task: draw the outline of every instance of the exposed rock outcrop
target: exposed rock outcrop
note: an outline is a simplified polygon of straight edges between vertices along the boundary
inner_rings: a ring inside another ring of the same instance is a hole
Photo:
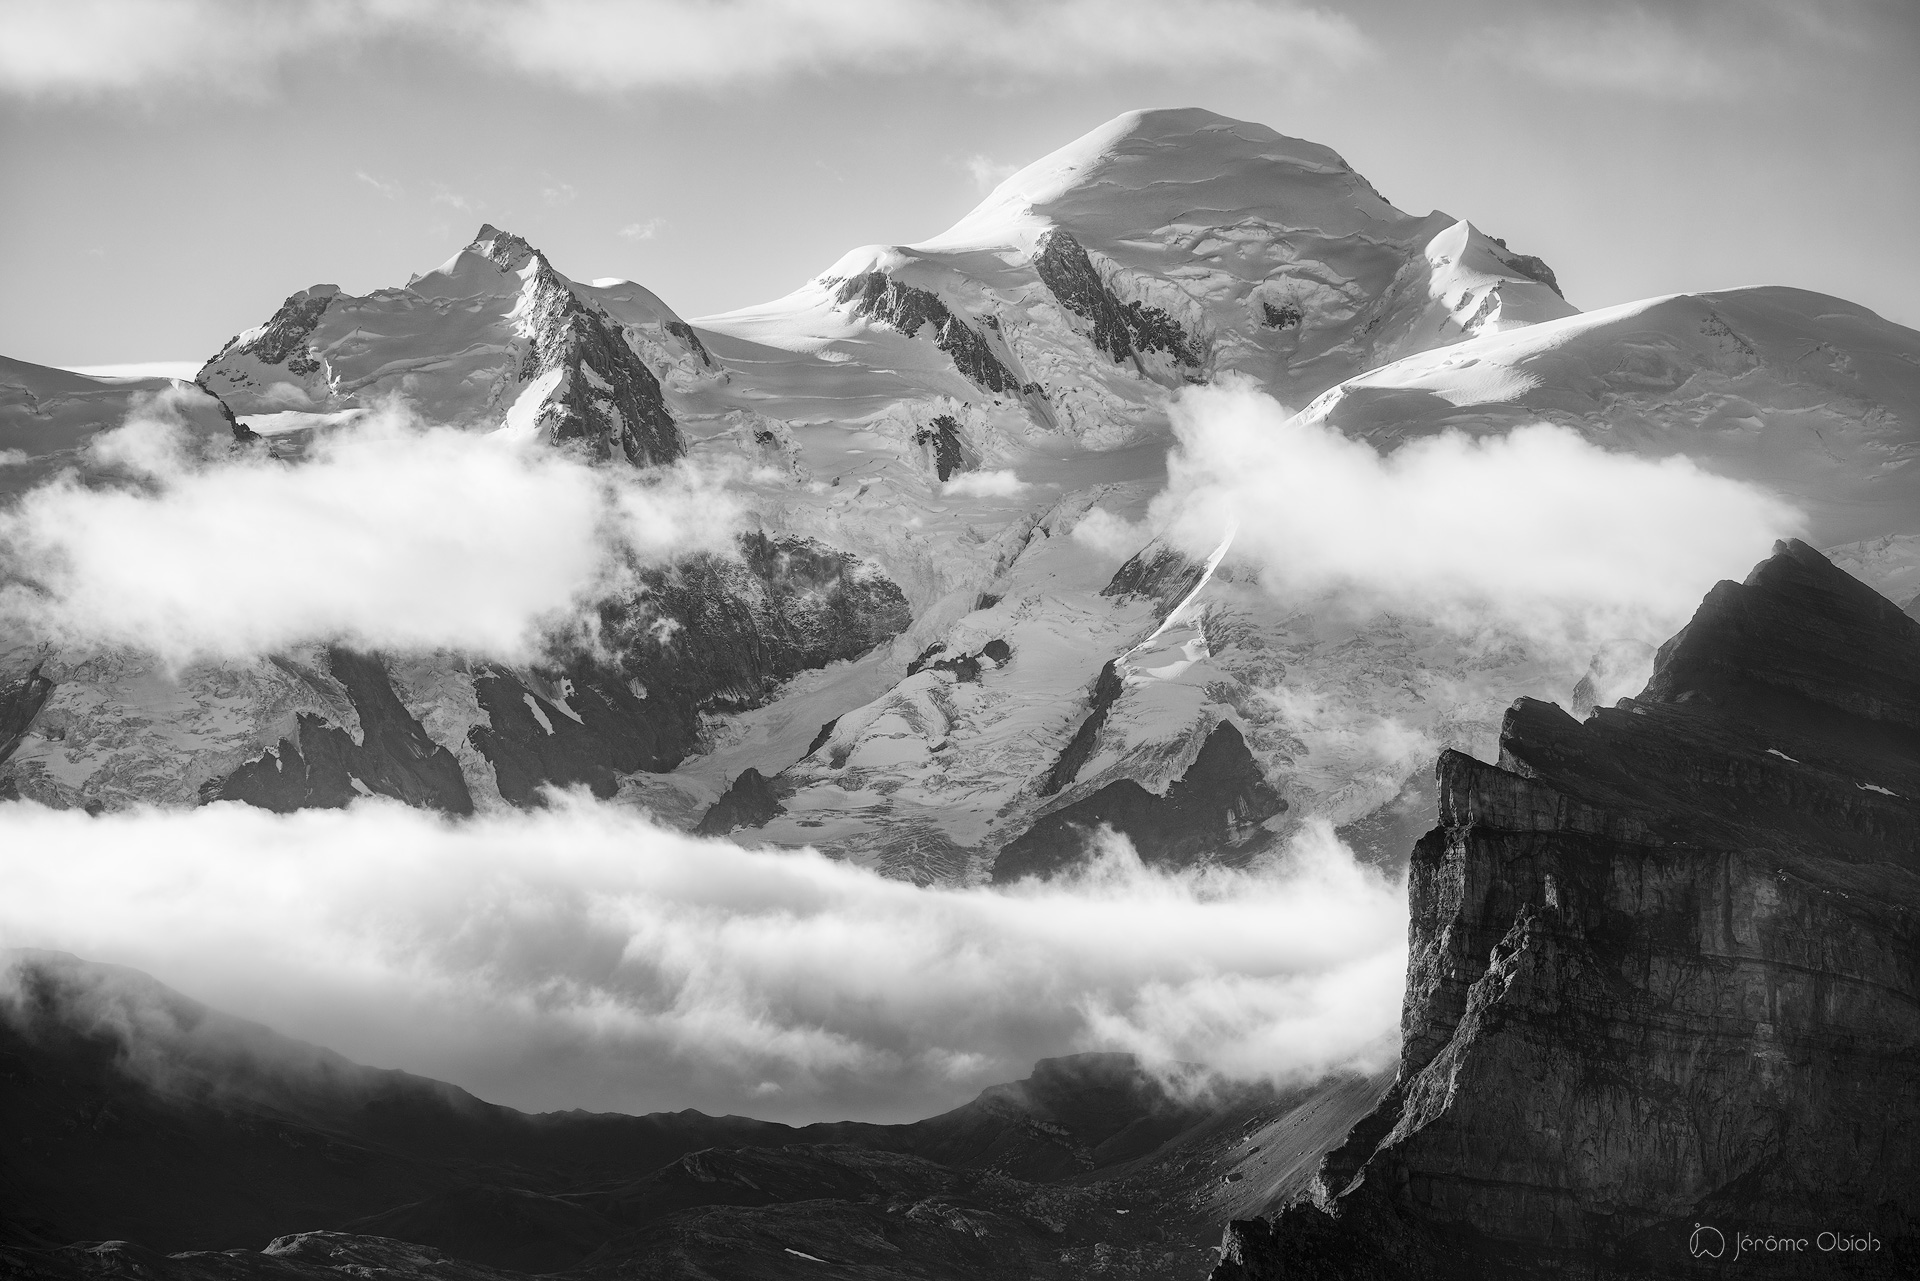
[[[1089,696],[1089,710],[1044,780],[1041,789],[1041,796],[1052,796],[1074,781],[1089,758],[1097,742],[1099,732],[1124,688],[1124,684],[1119,675],[1117,660],[1109,660],[1103,667]]]
[[[783,810],[770,780],[752,767],[740,773],[729,788],[708,810],[695,830],[699,835],[724,835],[740,827],[760,827]]]
[[[671,461],[685,453],[685,444],[663,397],[659,381],[621,335],[619,326],[600,310],[587,306],[543,257],[521,238],[483,225],[472,247],[506,271],[518,272],[535,263],[534,277],[527,290],[524,319],[529,344],[519,376],[526,382],[557,370],[561,376],[547,403],[542,429],[556,442],[580,442],[598,459],[619,456],[638,466]]]
[[[491,723],[470,730],[469,739],[494,767],[501,795],[519,806],[536,804],[541,786],[585,783],[599,796],[613,796],[621,773],[673,770],[696,747],[701,713],[758,707],[791,675],[862,654],[901,633],[911,621],[910,607],[897,586],[867,562],[812,541],[753,533],[739,539],[739,556],[702,555],[642,574],[643,590],[601,606],[602,646],[612,658],[578,658],[556,671],[518,674],[496,666],[475,677],[475,689]],[[534,688],[543,679],[560,698]]]
[[[1069,231],[1058,229],[1049,232],[1033,262],[1036,271],[1051,293],[1069,311],[1090,325],[1089,339],[1117,364],[1133,363],[1138,369],[1140,352],[1165,352],[1179,365],[1198,370],[1203,362],[1192,340],[1180,323],[1166,311],[1135,301],[1122,301],[1097,271],[1084,247]]]
[[[1489,240],[1501,249],[1500,262],[1526,278],[1545,285],[1564,300],[1564,295],[1550,266],[1541,257],[1509,251],[1505,239],[1489,236]]]
[[[885,324],[912,338],[931,325],[934,344],[951,357],[962,375],[989,392],[1018,397],[1025,391],[1019,378],[995,352],[990,341],[960,318],[935,293],[897,280],[883,271],[871,271],[840,282],[835,301],[852,307],[857,314]]]
[[[1045,815],[1001,851],[993,870],[994,882],[1005,883],[1036,875],[1049,876],[1081,862],[1091,834],[1106,826],[1130,839],[1144,862],[1164,866],[1188,866],[1206,855],[1225,854],[1246,843],[1262,822],[1287,809],[1287,802],[1272,788],[1237,728],[1223,721],[1211,733],[1187,771],[1160,797],[1129,778],[1110,783],[1087,797]]]
[[[1801,543],[1783,543],[1743,584],[1718,584],[1687,628],[1662,647],[1645,693],[1578,723],[1554,705],[1523,699],[1506,716],[1498,767],[1449,751],[1439,761],[1441,823],[1413,851],[1409,955],[1400,1074],[1383,1102],[1321,1167],[1329,1207],[1295,1206],[1273,1221],[1232,1224],[1215,1278],[1539,1276],[1688,1277],[1733,1264],[1765,1275],[1910,1274],[1920,1261],[1920,798],[1920,625]]]
[[[1172,610],[1193,591],[1206,575],[1206,563],[1194,560],[1168,544],[1155,540],[1124,563],[1101,592],[1102,596],[1151,598],[1158,601],[1165,610]]]
[[[11,757],[54,689],[56,683],[44,675],[37,665],[24,675],[0,686],[0,766]]]
[[[290,407],[335,412],[364,408],[377,395],[399,391],[428,419],[494,427],[504,418],[518,427],[601,460],[620,458],[639,467],[670,462],[686,451],[658,378],[642,355],[649,341],[612,313],[626,306],[620,299],[568,280],[520,236],[483,224],[472,243],[444,267],[397,289],[357,297],[323,284],[291,295],[265,325],[232,338],[198,373],[196,385],[244,413],[276,412]],[[712,358],[685,322],[665,318],[659,324],[701,369],[712,369]],[[467,319],[457,332],[439,335],[453,301]]]
[[[453,814],[472,814],[474,804],[456,759],[446,747],[434,741],[398,698],[381,659],[334,646],[327,651],[329,672],[344,688],[360,720],[361,738],[357,743],[347,731],[310,712],[299,712],[293,734],[258,758],[201,787],[202,800],[235,800],[283,813],[302,808],[342,808],[358,796],[378,795]]]
[[[945,482],[965,467],[966,463],[962,448],[958,421],[950,415],[938,415],[933,418],[926,427],[919,429],[914,436],[915,443],[925,449],[940,481]]]

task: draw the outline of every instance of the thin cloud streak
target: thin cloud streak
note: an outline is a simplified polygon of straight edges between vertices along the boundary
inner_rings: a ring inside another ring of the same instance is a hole
[[[1500,64],[1554,88],[1665,102],[1709,102],[1776,93],[1797,83],[1808,57],[1860,56],[1871,44],[1864,34],[1877,23],[1872,6],[1849,0],[1714,0],[1683,6],[1610,1],[1545,12],[1530,8],[1461,42],[1456,58],[1463,63],[1484,63],[1494,55]]]
[[[992,0],[738,0],[630,0],[315,0],[307,4],[261,5],[242,0],[18,0],[9,16],[9,40],[0,47],[0,90],[27,97],[82,97],[170,90],[260,92],[294,56],[353,56],[380,42],[399,40],[457,48],[515,72],[592,92],[714,88],[852,71],[897,74],[939,69],[986,80],[1037,73],[1080,78],[1109,72],[1318,67],[1339,70],[1367,58],[1373,47],[1349,19],[1324,9],[1277,0],[1195,0],[1180,6],[1149,0],[1043,0],[1018,5]]]

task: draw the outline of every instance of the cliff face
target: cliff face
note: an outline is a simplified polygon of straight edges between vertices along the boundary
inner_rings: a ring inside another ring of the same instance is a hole
[[[381,659],[336,646],[327,651],[328,673],[344,687],[361,723],[361,742],[316,714],[299,712],[292,735],[224,778],[211,779],[202,787],[202,800],[237,800],[282,813],[304,808],[341,808],[360,795],[380,795],[458,815],[472,814],[474,805],[457,761],[448,749],[434,741],[397,695]]]
[[[1143,861],[1156,866],[1190,866],[1208,854],[1227,854],[1251,841],[1261,823],[1288,808],[1286,800],[1269,784],[1237,728],[1224,721],[1211,732],[1191,766],[1159,796],[1130,779],[1117,780],[1081,800],[1047,814],[1000,851],[992,872],[995,883],[1009,883],[1030,876],[1051,876],[1084,861],[1089,841],[1104,826],[1130,838]]]
[[[1507,713],[1498,767],[1449,751],[1438,764],[1442,824],[1414,849],[1402,1065],[1392,1090],[1321,1168],[1327,1203],[1230,1226],[1216,1278],[1528,1275],[1570,1269],[1591,1277],[1699,1276],[1731,1264],[1801,1276],[1836,1267],[1893,1276],[1920,1263],[1920,785],[1920,625],[1801,543],[1784,544],[1743,583],[1716,586],[1687,628],[1662,648],[1644,694],[1578,723],[1555,706],[1524,699]],[[1867,1243],[1860,1252],[1830,1248],[1851,1237]]]

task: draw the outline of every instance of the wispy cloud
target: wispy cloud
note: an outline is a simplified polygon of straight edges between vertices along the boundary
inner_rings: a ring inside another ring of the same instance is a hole
[[[282,817],[236,804],[101,816],[0,803],[0,946],[44,946],[142,969],[197,998],[371,1063],[433,1074],[516,1106],[773,1112],[785,1118],[924,1116],[1026,1071],[1036,1057],[1089,1048],[1130,1048],[1156,1059],[1201,1063],[1240,1078],[1298,1080],[1356,1061],[1376,1067],[1392,1053],[1405,958],[1405,893],[1357,865],[1320,824],[1271,864],[1252,871],[1168,874],[1148,870],[1118,841],[1082,879],[1011,888],[919,888],[810,851],[752,851],[659,828],[638,812],[572,797],[547,810],[454,823],[383,801]]]
[[[620,228],[617,234],[623,238],[638,241],[655,239],[666,224],[664,219],[656,217],[643,221],[632,222]]]
[[[1024,492],[1030,486],[1019,479],[1014,471],[1006,469],[964,472],[944,484],[943,491],[949,495],[976,497],[1012,497]]]
[[[550,206],[560,206],[572,203],[577,197],[578,191],[571,183],[557,182],[542,188],[542,200]]]
[[[1674,102],[1711,100],[1777,92],[1794,81],[1806,60],[1841,50],[1861,51],[1862,34],[1873,25],[1871,10],[1854,0],[1705,0],[1687,5],[1651,4],[1636,0],[1597,0],[1581,5],[1531,9],[1492,30],[1475,32],[1458,47],[1459,60],[1483,63],[1496,56],[1501,66],[1558,88]]]
[[[432,198],[433,203],[445,205],[461,213],[476,214],[484,210],[485,206],[484,202],[443,186],[437,186]]]
[[[974,154],[966,157],[960,164],[968,172],[975,186],[983,193],[989,191],[1020,168],[1018,164],[998,161],[983,154]]]
[[[356,180],[372,188],[383,196],[390,200],[398,199],[405,193],[402,184],[396,179],[383,180],[361,170],[355,173]]]
[[[352,55],[382,40],[429,41],[525,74],[592,91],[718,87],[809,74],[946,72],[987,79],[1034,74],[1074,79],[1116,71],[1343,68],[1368,55],[1370,44],[1348,17],[1288,0],[1038,0],[1014,5],[995,0],[719,0],[319,0],[302,4],[259,4],[249,0],[13,0],[0,53],[0,86],[16,94],[85,96],[172,88],[206,92],[259,90],[293,56]]]

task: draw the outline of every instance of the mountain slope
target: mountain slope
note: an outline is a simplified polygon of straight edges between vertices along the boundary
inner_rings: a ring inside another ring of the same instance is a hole
[[[1765,287],[1648,299],[1414,355],[1343,382],[1307,407],[1309,417],[1384,446],[1444,429],[1490,434],[1536,420],[1563,423],[1614,449],[1655,457],[1683,455],[1720,474],[1758,483],[1790,497],[1809,512],[1814,540],[1823,546],[1920,531],[1920,334],[1839,299],[1796,289]]]
[[[801,1128],[690,1112],[639,1117],[574,1112],[528,1115],[485,1103],[448,1084],[367,1068],[192,1002],[137,972],[45,952],[13,952],[0,972],[0,1118],[10,1139],[0,1154],[0,1263],[19,1276],[107,1275],[139,1264],[145,1276],[275,1275],[276,1259],[317,1269],[373,1264],[405,1277],[444,1275],[438,1253],[481,1267],[599,1276],[814,1275],[800,1254],[843,1261],[891,1238],[925,1277],[1070,1276],[1098,1256],[1127,1276],[1203,1275],[1213,1226],[1224,1213],[1262,1211],[1297,1188],[1299,1177],[1253,1162],[1255,1132],[1303,1173],[1344,1126],[1376,1100],[1385,1081],[1344,1078],[1293,1092],[1227,1086],[1194,1099],[1176,1095],[1124,1054],[1041,1061],[1028,1079],[993,1088],[955,1111],[904,1126],[830,1122]],[[68,1241],[119,1239],[117,1247],[60,1250]],[[238,1255],[157,1254],[237,1249]]]
[[[1011,176],[953,228],[919,245],[857,248],[794,294],[762,306],[699,320],[701,328],[794,350],[832,351],[858,364],[917,380],[929,392],[1021,403],[1033,427],[1107,445],[1120,443],[1113,417],[1147,425],[1160,389],[1234,370],[1252,374],[1287,396],[1319,388],[1399,354],[1576,312],[1559,295],[1548,270],[1442,213],[1415,218],[1393,208],[1329,149],[1197,109],[1128,112]]]
[[[1195,109],[1127,113],[1017,173],[945,233],[916,245],[859,248],[785,299],[690,324],[632,282],[575,283],[520,239],[490,227],[440,269],[363,299],[310,291],[215,356],[203,376],[291,458],[301,438],[400,393],[431,420],[543,435],[621,466],[675,456],[726,483],[748,515],[739,554],[675,565],[646,580],[646,599],[609,602],[633,643],[617,656],[564,653],[512,672],[456,655],[384,655],[393,694],[430,743],[454,756],[474,806],[535,803],[543,784],[582,784],[696,828],[751,769],[755,802],[707,822],[745,841],[818,846],[918,880],[988,879],[1002,850],[1041,830],[1078,841],[1101,793],[1152,809],[1227,727],[1244,743],[1260,803],[1205,816],[1245,858],[1311,818],[1381,834],[1373,848],[1393,859],[1434,803],[1422,762],[1438,747],[1490,747],[1513,695],[1593,701],[1602,655],[1473,642],[1415,612],[1357,616],[1349,599],[1278,599],[1230,545],[1205,564],[1162,543],[1124,545],[1097,533],[1140,518],[1167,480],[1168,401],[1189,383],[1237,375],[1380,449],[1439,431],[1497,432],[1543,419],[1568,424],[1607,449],[1669,457],[1764,484],[1809,512],[1811,539],[1890,592],[1920,565],[1912,453],[1920,444],[1920,336],[1832,298],[1775,288],[1664,298],[1581,316],[1559,296],[1550,270],[1446,214],[1402,214],[1329,149]],[[192,666],[160,682],[137,656],[43,651],[38,636],[0,636],[0,679],[40,670],[57,683],[0,784],[52,804],[182,803],[285,754],[306,714],[358,744],[359,721],[318,644],[275,662]],[[672,644],[640,639],[661,620]]]
[[[202,446],[222,451],[248,438],[248,433],[218,399],[196,385],[167,377],[112,377],[81,374],[0,356],[0,499],[20,493],[66,468],[100,469],[108,464],[89,456],[86,448],[98,434],[119,426],[137,408],[163,400]]]

